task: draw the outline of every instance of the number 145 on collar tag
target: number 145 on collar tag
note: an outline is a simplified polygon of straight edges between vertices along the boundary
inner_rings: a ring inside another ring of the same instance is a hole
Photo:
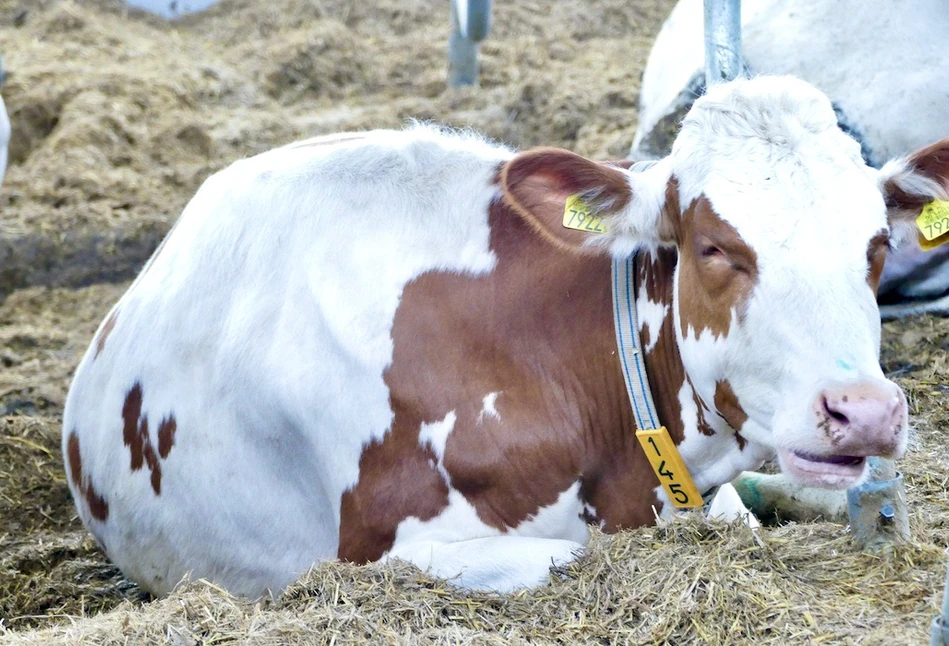
[[[691,508],[704,506],[704,502],[693,481],[673,441],[665,427],[654,429],[638,430],[636,433],[648,460],[673,505],[678,508]]]

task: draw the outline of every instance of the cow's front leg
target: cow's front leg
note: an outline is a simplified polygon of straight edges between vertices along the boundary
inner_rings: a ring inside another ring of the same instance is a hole
[[[397,558],[410,562],[434,575],[448,580],[460,587],[471,590],[506,592],[541,585],[548,580],[551,567],[565,564],[575,559],[583,548],[582,544],[568,540],[514,536],[506,535],[451,542],[421,541],[395,546],[387,555],[387,559]]]

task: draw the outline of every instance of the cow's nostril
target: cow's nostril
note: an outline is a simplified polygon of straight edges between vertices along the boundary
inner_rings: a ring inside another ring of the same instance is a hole
[[[844,414],[836,410],[831,406],[826,397],[824,399],[824,407],[826,414],[840,424],[845,426],[849,424],[849,418]]]

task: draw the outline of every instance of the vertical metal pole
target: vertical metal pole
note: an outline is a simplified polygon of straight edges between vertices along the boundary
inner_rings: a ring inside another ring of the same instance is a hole
[[[476,85],[478,78],[478,43],[467,37],[462,31],[460,24],[456,2],[452,0],[451,5],[451,32],[449,42],[449,54],[448,81],[450,87],[457,87],[467,85]]]
[[[742,73],[742,48],[740,10],[740,0],[704,0],[704,11],[706,82],[707,86],[735,79]]]
[[[933,619],[932,626],[930,646],[949,646],[949,564],[947,564],[947,570],[946,583],[943,595],[943,602],[941,615]]]
[[[478,56],[479,44],[488,34],[490,27],[491,0],[451,0],[451,32],[449,42],[449,59],[448,80],[451,87],[477,84],[479,71]]]

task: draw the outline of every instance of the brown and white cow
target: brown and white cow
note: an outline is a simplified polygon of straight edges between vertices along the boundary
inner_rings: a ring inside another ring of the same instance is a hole
[[[155,593],[165,593],[189,572],[250,596],[279,590],[318,560],[404,558],[469,587],[505,590],[543,582],[551,563],[567,561],[586,543],[590,521],[610,531],[643,525],[672,510],[639,445],[617,353],[611,299],[611,262],[639,250],[635,296],[652,395],[700,492],[706,491],[777,453],[782,468],[800,483],[847,488],[863,478],[868,455],[899,456],[906,446],[906,399],[878,366],[880,325],[874,293],[889,244],[906,235],[915,212],[949,186],[949,140],[877,171],[865,166],[857,144],[839,130],[829,100],[802,81],[776,76],[721,85],[696,102],[669,157],[640,173],[550,147],[516,153],[477,138],[424,127],[309,140],[238,162],[206,181],[156,255],[105,320],[77,371],[65,411],[63,444],[70,484],[82,519],[127,576]],[[560,226],[566,198],[581,194],[611,229],[607,234],[583,233]]]

